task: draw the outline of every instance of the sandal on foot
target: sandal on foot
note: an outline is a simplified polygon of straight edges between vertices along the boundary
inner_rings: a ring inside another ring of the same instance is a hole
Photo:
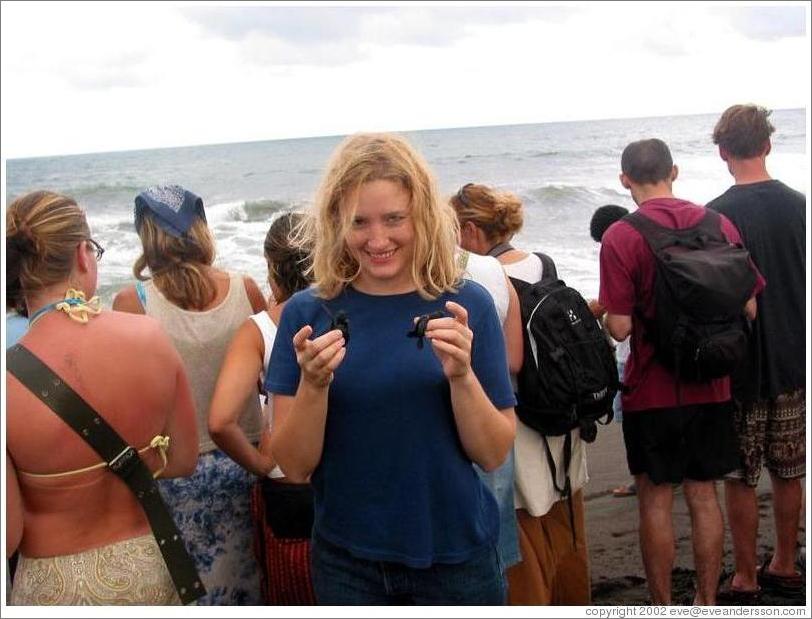
[[[746,605],[750,606],[759,604],[761,599],[762,591],[760,587],[754,590],[748,590],[736,588],[732,586],[733,575],[722,585],[717,593],[717,605],[744,606]]]
[[[622,485],[612,490],[612,495],[615,497],[622,497],[635,496],[637,493],[636,485],[633,483],[626,485]]]
[[[768,569],[773,557],[769,557],[764,562],[757,570],[757,575],[758,581],[762,588],[790,594],[803,592],[805,585],[805,576],[797,572],[789,576],[775,574]]]

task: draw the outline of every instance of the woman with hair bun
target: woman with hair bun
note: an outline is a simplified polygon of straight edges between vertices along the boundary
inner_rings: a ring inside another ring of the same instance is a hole
[[[293,295],[282,314],[265,385],[274,396],[275,426],[271,441],[273,455],[288,478],[302,483],[312,478],[315,509],[312,544],[313,585],[318,603],[327,605],[446,604],[504,604],[504,580],[497,550],[498,512],[495,499],[475,472],[472,462],[492,471],[505,460],[514,436],[514,402],[501,327],[489,293],[473,281],[463,281],[455,255],[457,232],[453,211],[441,201],[429,166],[404,139],[390,134],[361,134],[348,137],[334,153],[316,198],[311,226],[315,286]]]
[[[208,425],[211,436],[221,449],[242,467],[260,478],[253,487],[251,499],[254,518],[255,548],[261,569],[263,594],[266,603],[274,605],[315,604],[310,575],[310,535],[313,519],[312,490],[309,483],[300,484],[290,481],[279,468],[270,452],[270,438],[273,426],[273,397],[265,396],[263,432],[258,447],[251,443],[238,423],[239,415],[247,399],[257,397],[258,376],[261,384],[266,372],[282,311],[290,297],[311,284],[309,246],[299,247],[289,240],[304,217],[299,213],[284,213],[275,219],[265,236],[264,249],[272,295],[267,308],[246,320],[237,332],[230,345],[221,369],[209,413]]]
[[[583,488],[587,481],[586,450],[577,428],[571,432],[572,449],[570,473],[574,531],[567,499],[561,497],[555,488],[550,467],[545,457],[546,449],[541,435],[517,418],[515,447],[515,499],[522,561],[508,570],[508,603],[519,605],[588,605],[591,599],[589,566],[585,534]],[[529,283],[540,281],[543,274],[543,263],[537,255],[513,248],[509,243],[523,226],[523,208],[521,200],[511,192],[501,192],[481,184],[466,184],[449,201],[456,212],[461,230],[461,246],[474,253],[496,256],[510,277]],[[563,470],[565,436],[548,436],[547,441],[557,471]]]
[[[84,213],[71,198],[40,190],[15,199],[6,212],[7,284],[7,305],[23,302],[31,318],[29,330],[10,351],[7,384],[6,492],[7,555],[19,549],[20,557],[12,589],[12,605],[44,605],[179,604],[179,599],[140,502],[127,484],[109,469],[90,445],[53,410],[16,378],[14,356],[29,351],[43,362],[67,384],[130,444],[137,449],[147,467],[163,478],[191,475],[197,460],[197,438],[191,394],[181,359],[157,322],[150,318],[100,310],[95,294],[101,247],[92,237]]]
[[[218,448],[208,433],[208,412],[217,377],[229,343],[246,318],[266,306],[256,283],[251,278],[229,273],[213,266],[215,255],[214,241],[207,225],[202,199],[179,185],[151,187],[135,198],[135,226],[142,244],[142,252],[132,268],[138,283],[119,292],[114,299],[113,310],[151,315],[163,326],[180,354],[189,377],[195,404],[200,457],[194,476],[185,480],[162,482],[161,488],[184,535],[208,593],[197,602],[201,605],[220,604],[232,605],[257,604],[261,601],[257,564],[251,551],[252,529],[249,500],[252,477]],[[238,420],[249,442],[257,443],[260,435],[261,415],[257,397],[246,401]]]

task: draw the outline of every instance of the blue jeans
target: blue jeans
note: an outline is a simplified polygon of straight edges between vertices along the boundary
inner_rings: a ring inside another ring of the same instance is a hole
[[[519,546],[516,513],[514,502],[514,452],[511,448],[504,463],[493,472],[485,472],[479,466],[473,465],[482,480],[493,493],[498,505],[500,516],[500,532],[498,544],[499,554],[503,569],[508,569],[522,560]]]
[[[506,585],[496,546],[488,546],[463,563],[455,564],[438,563],[424,569],[412,568],[400,563],[372,561],[355,557],[348,551],[327,541],[314,532],[311,549],[313,587],[319,605],[503,605],[506,601]]]

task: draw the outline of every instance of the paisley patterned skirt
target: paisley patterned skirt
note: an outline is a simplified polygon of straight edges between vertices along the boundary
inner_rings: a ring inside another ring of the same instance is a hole
[[[253,530],[250,502],[253,477],[219,450],[201,454],[195,472],[191,477],[163,480],[159,481],[161,493],[175,520],[207,591],[207,595],[197,601],[197,605],[258,605],[262,603],[258,565],[252,549]]]
[[[14,605],[179,605],[180,601],[152,533],[75,554],[42,558],[20,557],[13,584],[10,603]]]

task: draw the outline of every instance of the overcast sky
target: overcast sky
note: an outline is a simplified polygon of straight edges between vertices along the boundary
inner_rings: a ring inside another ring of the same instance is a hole
[[[229,7],[155,3],[2,2],[2,154],[5,158],[340,134],[363,130],[401,130],[709,112],[719,112],[732,103],[752,101],[774,108],[808,107],[810,96],[810,49],[808,3],[783,6],[744,6],[691,3],[592,3],[499,5],[269,6]]]

